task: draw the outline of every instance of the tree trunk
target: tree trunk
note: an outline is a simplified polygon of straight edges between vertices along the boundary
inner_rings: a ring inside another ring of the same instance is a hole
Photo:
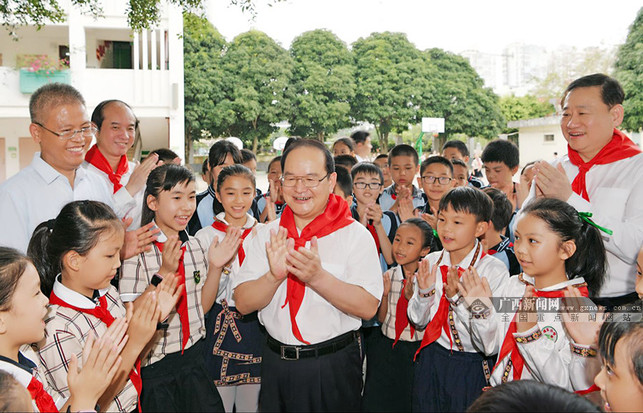
[[[389,133],[388,132],[384,134],[379,134],[380,136],[380,152],[384,154],[387,154],[389,150],[388,147],[388,137]]]
[[[190,135],[186,133],[185,140],[185,158],[184,162],[186,165],[190,165],[194,163],[194,152],[193,154],[194,143]]]
[[[324,141],[324,132],[322,131],[323,132],[318,132],[316,138],[318,140],[323,143]]]
[[[252,151],[252,152],[256,154],[257,152],[258,142],[258,138],[256,134],[255,134],[253,138]]]

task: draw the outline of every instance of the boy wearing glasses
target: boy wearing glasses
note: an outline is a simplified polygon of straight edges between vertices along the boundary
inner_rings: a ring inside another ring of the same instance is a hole
[[[453,165],[448,159],[442,156],[431,156],[423,161],[420,166],[420,177],[417,178],[418,185],[423,189],[423,194],[425,205],[419,209],[420,217],[426,221],[434,229],[436,229],[438,211],[440,200],[445,193],[456,186],[456,182],[453,178]]]
[[[34,228],[42,222],[56,217],[64,205],[75,200],[93,200],[100,201],[112,206],[112,197],[99,177],[87,173],[81,166],[90,143],[96,131],[90,121],[82,95],[70,85],[51,83],[40,88],[31,96],[29,108],[31,121],[29,131],[35,142],[40,145],[40,152],[35,153],[31,164],[19,172],[0,186],[0,246],[13,247],[25,253]]]

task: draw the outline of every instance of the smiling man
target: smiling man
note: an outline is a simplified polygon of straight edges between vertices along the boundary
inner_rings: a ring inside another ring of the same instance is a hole
[[[360,334],[361,319],[371,319],[377,310],[383,291],[383,284],[377,251],[372,236],[365,227],[353,219],[347,204],[332,193],[336,182],[333,157],[320,141],[299,139],[287,148],[281,160],[283,173],[283,195],[287,204],[280,218],[260,228],[251,243],[239,275],[234,281],[236,307],[243,315],[259,310],[259,319],[268,332],[267,347],[263,353],[259,407],[260,411],[358,411],[360,406],[361,378]]]
[[[35,142],[40,145],[41,151],[34,154],[32,163],[0,186],[0,245],[15,248],[25,253],[34,228],[42,222],[56,217],[64,205],[72,201],[90,199],[104,202],[111,206],[111,197],[105,192],[103,183],[80,167],[92,138],[96,131],[90,121],[82,95],[71,86],[58,83],[53,83],[41,87],[32,95],[29,106],[31,121],[29,131]]]
[[[597,303],[611,308],[631,303],[638,298],[635,292],[636,268],[636,259],[639,248],[643,243],[643,156],[639,147],[616,128],[622,123],[624,112],[623,106],[624,92],[617,81],[603,74],[593,74],[575,80],[567,87],[561,103],[562,109],[561,129],[568,144],[568,153],[553,163],[538,162],[535,167],[535,184],[532,188],[532,194],[564,200],[582,212],[591,212],[596,223],[613,231],[613,235],[602,232],[608,259],[608,277],[600,293]]]

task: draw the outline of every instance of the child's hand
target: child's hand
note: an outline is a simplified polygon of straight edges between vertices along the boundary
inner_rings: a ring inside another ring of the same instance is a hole
[[[417,280],[419,289],[424,290],[430,287],[435,284],[438,267],[439,266],[435,265],[431,269],[428,259],[424,259],[419,262]]]
[[[437,225],[437,214],[433,215],[425,213],[420,213],[420,218],[422,219],[430,225],[432,229],[436,229]]]
[[[563,307],[561,313],[565,329],[575,344],[588,345],[598,349],[598,337],[599,331],[606,317],[604,308],[599,308],[588,298],[581,295],[579,290],[569,285],[564,292]],[[594,308],[598,309],[594,314],[591,310]]]
[[[272,196],[268,194],[265,198],[266,203],[265,210],[265,217],[264,222],[270,222],[276,220],[276,208],[275,203]]]
[[[234,258],[237,253],[242,240],[241,237],[242,231],[239,227],[227,226],[226,234],[221,242],[215,237],[208,251],[208,263],[215,268],[222,268],[230,261]]]
[[[102,339],[110,340],[116,344],[118,355],[122,351],[126,344],[129,338],[127,334],[128,326],[128,321],[124,318],[116,318],[108,328],[101,338]],[[82,353],[85,357],[85,352]],[[84,357],[84,363],[86,359]]]
[[[271,230],[270,241],[266,243],[266,252],[270,268],[270,272],[276,281],[281,281],[287,277],[288,271],[286,265],[286,257],[288,248],[294,248],[294,240],[287,238],[287,230],[281,226],[278,231]]]
[[[447,281],[444,286],[444,290],[447,298],[451,298],[455,296],[459,291],[458,286],[459,280],[459,276],[457,267],[451,266],[448,270],[447,277]]]
[[[132,231],[126,231],[125,234],[123,247],[121,249],[120,254],[121,260],[125,260],[145,251],[149,251],[153,242],[157,240],[158,234],[160,233],[160,229],[156,227],[152,221],[136,230]],[[133,221],[131,217],[123,218],[123,227],[126,229]]]
[[[516,319],[517,331],[522,332],[526,331],[537,325],[537,316],[536,305],[535,290],[533,286],[527,285],[524,295],[520,303]]]
[[[160,309],[160,320],[165,320],[175,307],[183,291],[182,284],[180,285],[177,275],[169,274],[160,282],[156,288],[157,298]]]
[[[381,222],[383,214],[382,210],[380,205],[374,203],[369,205],[366,209],[366,214],[365,212],[366,217],[368,220],[372,220],[373,225],[379,225]]]
[[[156,291],[140,296],[140,302],[136,307],[129,303],[127,305],[127,317],[129,322],[128,333],[130,343],[142,351],[143,349],[153,336],[156,330],[157,324],[160,320],[161,311],[157,301]]]
[[[407,220],[414,217],[413,210],[414,212],[414,207],[411,198],[407,197],[402,199],[398,198],[399,203],[398,208],[398,215],[402,223]]]
[[[406,186],[400,186],[396,185],[397,197],[398,200],[402,200],[406,199],[411,200],[411,197],[412,193],[410,188]]]
[[[410,277],[406,278],[406,281],[404,287],[404,297],[408,300],[413,296],[415,280],[419,272],[419,268],[418,267],[418,272],[411,275]],[[422,264],[421,262],[420,265]]]
[[[96,341],[94,334],[90,334],[83,349],[83,368],[79,371],[77,358],[75,354],[71,355],[67,379],[70,393],[70,406],[72,411],[84,411],[93,410],[99,398],[109,386],[120,366],[122,359],[119,355],[121,349],[118,348],[117,343],[113,341],[111,336],[107,335]]]
[[[179,239],[178,235],[173,235],[168,237],[167,241],[164,243],[162,255],[162,264],[159,273],[161,276],[165,277],[170,274],[174,274],[177,272],[180,258],[182,253],[181,248],[181,243]]]
[[[382,299],[384,299],[389,295],[391,287],[391,280],[389,272],[388,271],[383,274],[383,294]]]
[[[471,267],[464,271],[458,283],[458,288],[459,292],[464,298],[467,306],[471,307],[472,303],[479,299],[490,309],[492,292],[487,279],[479,276],[475,268]]]

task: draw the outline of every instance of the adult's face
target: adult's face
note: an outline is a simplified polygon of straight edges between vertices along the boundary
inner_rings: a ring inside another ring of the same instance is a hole
[[[133,144],[135,137],[136,119],[132,111],[125,105],[119,102],[114,102],[107,105],[103,110],[104,119],[100,129],[97,134],[96,138],[98,147],[105,156],[120,157],[126,154]]]
[[[623,108],[620,104],[610,107],[603,102],[601,96],[601,88],[597,86],[576,88],[567,94],[563,103],[563,112],[561,120],[561,127],[563,134],[569,145],[573,150],[577,151],[584,161],[590,160],[611,140],[614,128],[621,124],[623,117]]]

